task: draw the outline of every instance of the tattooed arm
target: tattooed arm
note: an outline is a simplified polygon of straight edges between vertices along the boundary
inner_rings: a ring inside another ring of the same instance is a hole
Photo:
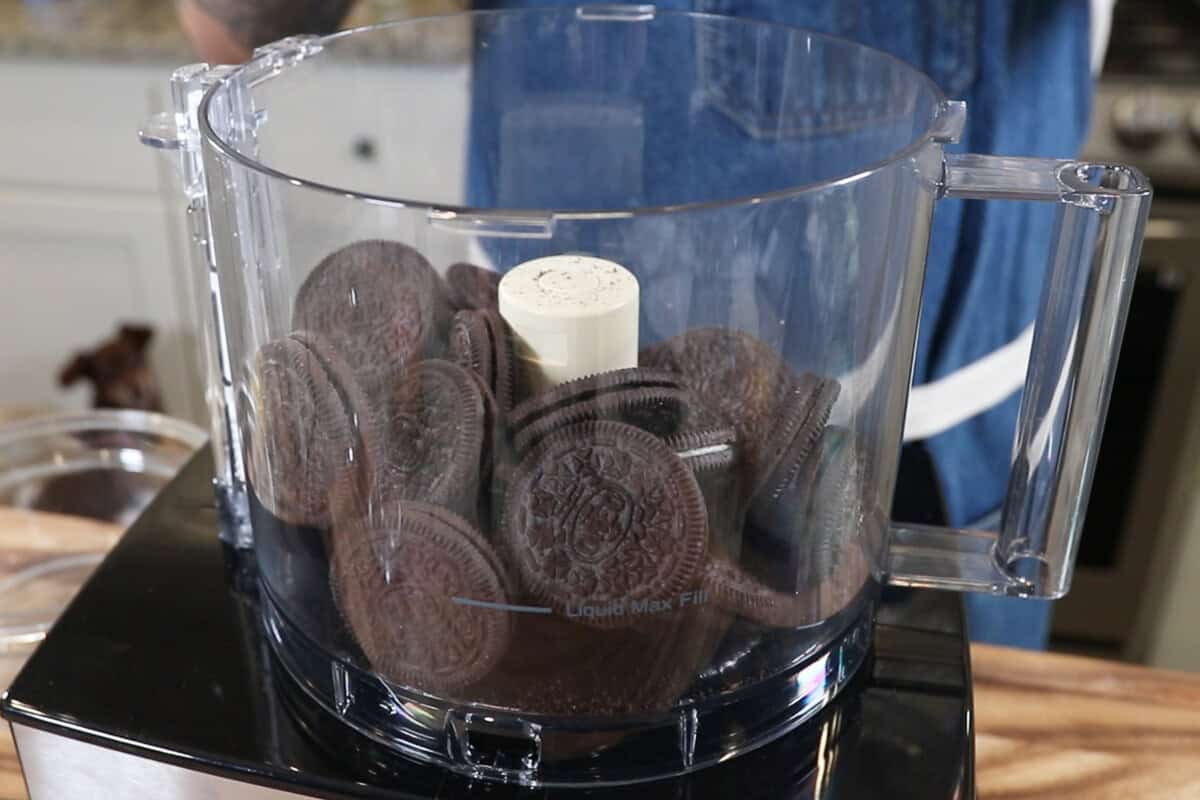
[[[291,35],[302,33],[326,33],[334,31],[345,17],[354,0],[179,0],[178,5],[182,25],[202,57],[213,63],[236,63],[246,59],[255,47]]]

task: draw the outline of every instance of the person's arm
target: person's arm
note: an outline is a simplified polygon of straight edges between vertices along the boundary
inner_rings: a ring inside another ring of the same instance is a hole
[[[179,0],[178,7],[182,26],[201,57],[211,63],[237,63],[247,59],[254,48],[287,36],[303,33],[323,34],[336,30],[355,0]]]

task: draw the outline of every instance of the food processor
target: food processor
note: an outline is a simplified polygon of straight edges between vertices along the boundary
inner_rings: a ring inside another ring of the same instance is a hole
[[[949,153],[967,112],[922,74],[880,50],[786,26],[653,7],[604,5],[552,10],[481,11],[280,41],[238,67],[185,66],[171,80],[176,107],[141,131],[146,143],[179,152],[205,321],[213,440],[127,535],[35,655],[6,698],[33,797],[145,796],[147,781],[170,783],[176,796],[269,797],[719,797],[973,796],[969,663],[957,601],[947,590],[1055,598],[1067,591],[1150,197],[1149,182],[1131,166]],[[1058,206],[1000,528],[994,533],[891,521],[933,206],[942,198],[1040,201]],[[397,56],[395,44],[453,35],[468,43],[461,69]],[[79,670],[106,654],[121,669]]]

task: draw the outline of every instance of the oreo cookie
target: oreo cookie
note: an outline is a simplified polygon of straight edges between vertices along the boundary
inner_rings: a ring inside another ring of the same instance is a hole
[[[332,536],[331,579],[339,610],[373,670],[387,680],[429,692],[451,692],[485,677],[503,657],[511,637],[511,612],[501,607],[512,602],[510,582],[497,555],[471,525],[446,510],[399,500],[394,506],[384,502],[372,519],[339,523]]]
[[[825,429],[814,450],[814,474],[811,480],[805,517],[811,554],[811,576],[818,582],[827,581],[835,575],[845,558],[847,548],[864,539],[861,534],[865,524],[861,459],[849,429],[831,425]]]
[[[501,276],[496,272],[465,262],[458,262],[446,269],[445,284],[450,305],[456,310],[498,310],[498,289]]]
[[[850,581],[855,592],[862,585],[862,562],[855,553],[865,556],[868,543],[863,533],[867,524],[862,479],[862,458],[851,434],[846,428],[832,426],[824,428],[804,459],[800,469],[789,472],[789,479],[752,508],[746,541],[747,566],[769,586],[787,592],[807,591],[810,587],[824,586],[828,592],[831,583]]]
[[[666,439],[666,443],[693,472],[705,498],[709,527],[709,547],[713,555],[735,560],[740,556],[744,518],[736,459],[737,451],[736,433],[732,427],[685,430]]]
[[[327,527],[331,519],[331,498],[341,487],[361,481],[376,467],[379,445],[365,401],[353,374],[335,350],[314,333],[302,332],[266,343],[255,358],[254,405],[255,432],[251,435],[248,464],[250,481],[259,500],[278,518],[288,524],[311,527]]]
[[[520,451],[557,428],[583,421],[602,419],[621,421],[644,429],[658,436],[669,436],[682,427],[691,409],[677,377],[665,371],[640,368],[627,368],[584,377],[567,382],[528,398],[511,411],[508,417],[509,428]]]
[[[760,447],[757,459],[760,468],[754,476],[756,480],[751,486],[751,514],[761,513],[765,508],[781,502],[787,503],[787,495],[794,492],[799,474],[822,433],[841,389],[836,381],[804,372],[791,386],[786,396],[781,402],[772,437]]]
[[[520,589],[518,581],[496,550],[493,544],[489,543],[484,552],[490,562],[502,579],[508,597],[514,601],[520,598]],[[473,536],[482,536],[481,532],[467,521],[447,509],[437,506],[426,504],[407,504],[409,508],[423,509],[428,514],[462,530]]]
[[[821,622],[816,585],[810,586],[804,590],[791,593],[773,590],[741,568],[724,559],[713,559],[706,566],[701,583],[702,589],[716,605],[757,623],[772,627],[800,627]]]
[[[346,359],[368,396],[375,402],[383,395],[396,369],[442,352],[450,313],[440,279],[427,260],[416,250],[399,242],[380,240],[359,241],[330,254],[314,268],[297,292],[293,314],[293,328],[321,333]]]
[[[666,444],[697,474],[722,473],[728,472],[734,465],[736,453],[736,433],[732,426],[719,426],[711,428],[687,430],[667,438]]]
[[[710,602],[757,624],[772,627],[805,627],[821,624],[847,606],[860,592],[870,577],[869,559],[856,536],[839,545],[839,560],[826,575],[800,582],[795,591],[782,591],[771,588],[749,572],[726,559],[718,558],[710,559],[701,578],[701,589]]]
[[[739,468],[746,477],[747,487],[757,484],[763,471],[762,456],[777,433],[778,414],[795,382],[795,376],[783,360],[769,345],[742,331],[716,327],[690,329],[671,339],[644,349],[639,356],[639,366],[672,372],[695,399],[692,426],[700,428],[733,427],[737,435]]]
[[[526,454],[515,471],[507,491],[501,536],[505,555],[515,564],[524,587],[536,601],[589,626],[618,627],[630,625],[640,616],[670,610],[680,594],[695,587],[706,558],[708,534],[704,499],[692,472],[658,437],[632,426],[606,420],[573,425],[554,432]]]
[[[448,359],[476,373],[490,390],[494,391],[496,369],[493,344],[490,331],[482,312],[469,310],[456,313],[451,321],[449,334],[447,355]]]
[[[660,437],[669,436],[680,428],[688,413],[687,395],[682,389],[664,386],[626,388],[620,387],[596,393],[588,399],[569,404],[543,415],[521,428],[513,440],[515,451],[522,453],[556,430],[583,422],[601,420],[615,421],[631,425]]]
[[[466,310],[456,313],[452,321],[449,336],[449,359],[477,373],[493,393],[502,412],[507,414],[512,408],[517,391],[517,371],[512,336],[507,325],[497,312],[492,310]]]
[[[482,384],[468,371],[448,361],[432,359],[416,363],[399,375],[387,399],[381,419],[385,445],[382,470],[379,477],[387,491],[394,491],[397,497],[444,506],[461,515],[475,517],[486,443],[490,444],[491,434],[488,430],[488,409]]]
[[[878,529],[867,505],[864,478],[864,457],[850,430],[831,425],[825,430],[811,458],[817,461],[806,508],[808,552],[807,557],[807,574],[819,588],[819,602],[822,613],[828,617],[849,602],[871,576],[871,559]]]
[[[467,371],[475,382],[484,403],[482,449],[480,459],[479,482],[476,518],[486,538],[491,538],[492,522],[498,503],[495,498],[503,498],[502,485],[505,467],[511,460],[501,412],[491,389],[485,385],[479,374]]]

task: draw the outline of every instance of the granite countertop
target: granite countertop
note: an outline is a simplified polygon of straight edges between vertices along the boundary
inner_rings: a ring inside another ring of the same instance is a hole
[[[180,27],[172,0],[0,0],[0,58],[126,62],[168,62],[181,65],[197,59]],[[465,26],[436,39],[395,36],[377,43],[362,55],[384,58],[453,58],[464,53],[469,33]],[[344,27],[355,27],[391,19],[451,12],[467,6],[466,0],[361,0],[352,11]]]

